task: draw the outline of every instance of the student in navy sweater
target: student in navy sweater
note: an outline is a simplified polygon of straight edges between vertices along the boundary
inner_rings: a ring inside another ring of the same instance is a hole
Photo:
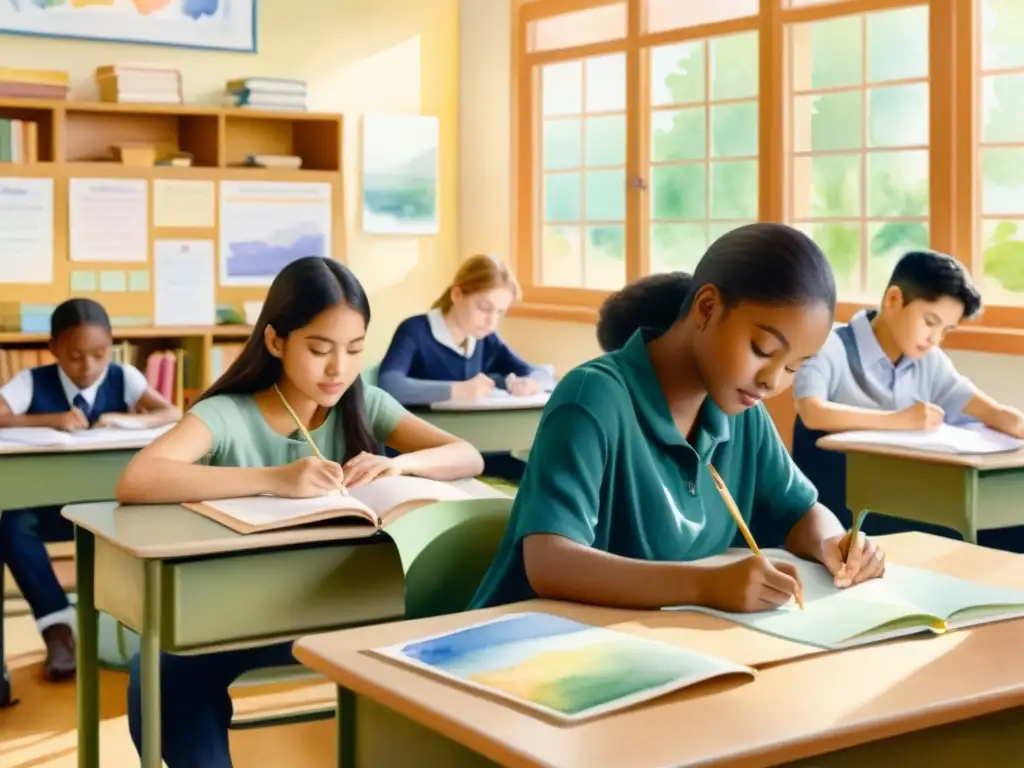
[[[531,365],[515,354],[496,332],[499,323],[513,301],[519,297],[519,286],[505,265],[489,255],[475,255],[461,264],[451,284],[434,303],[429,313],[408,318],[398,326],[379,369],[379,385],[406,406],[424,406],[448,400],[467,401],[488,397],[497,388],[517,396],[528,396],[553,388],[555,379],[548,371]],[[518,481],[523,465],[505,454],[485,456],[485,473]]]
[[[101,422],[106,414],[135,412],[130,418],[140,421],[140,426],[154,427],[180,419],[180,412],[149,386],[144,375],[133,366],[110,363],[112,340],[110,321],[102,305],[87,299],[71,299],[58,306],[51,317],[51,338],[49,349],[58,362],[20,371],[0,391],[0,427],[46,427],[70,432],[87,429]],[[74,613],[54,573],[43,542],[42,532],[52,539],[72,539],[72,524],[59,515],[59,507],[32,509],[4,510],[0,517],[0,560],[5,561],[34,615],[46,645],[45,678],[54,681],[72,677],[75,672]]]

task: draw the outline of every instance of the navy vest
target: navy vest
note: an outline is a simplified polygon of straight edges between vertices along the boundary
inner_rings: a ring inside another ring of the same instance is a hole
[[[42,414],[63,413],[69,411],[72,406],[68,401],[61,383],[58,364],[51,364],[33,368],[31,372],[33,383],[32,398],[26,414]],[[86,414],[91,425],[96,423],[100,416],[106,413],[123,413],[130,410],[124,398],[124,372],[120,365],[110,364],[103,382],[99,385],[91,411]]]

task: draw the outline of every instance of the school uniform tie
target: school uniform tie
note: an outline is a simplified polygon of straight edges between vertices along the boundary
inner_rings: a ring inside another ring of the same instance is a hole
[[[80,393],[75,395],[72,401],[73,406],[83,412],[91,426],[94,423],[93,410],[89,405],[83,395]]]

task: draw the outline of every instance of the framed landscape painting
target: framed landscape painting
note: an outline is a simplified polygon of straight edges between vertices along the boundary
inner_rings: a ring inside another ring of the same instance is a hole
[[[438,193],[439,122],[436,117],[413,115],[366,115],[363,119],[362,183],[363,188],[362,227],[365,232],[376,234],[417,235],[437,234],[439,228]]]
[[[0,5],[0,33],[87,39],[92,40],[246,52],[256,52],[256,0],[1,0]]]

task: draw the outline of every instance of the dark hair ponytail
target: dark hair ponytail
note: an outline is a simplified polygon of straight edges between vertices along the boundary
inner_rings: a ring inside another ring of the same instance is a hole
[[[598,342],[604,352],[615,351],[624,346],[639,328],[651,328],[663,334],[679,318],[680,308],[689,294],[693,279],[688,273],[680,272],[657,273],[635,280],[607,297],[600,308],[596,330]]]
[[[252,333],[238,357],[219,379],[200,396],[197,402],[222,394],[252,394],[272,387],[282,376],[282,362],[270,353],[266,346],[265,331],[269,325],[279,337],[286,338],[294,331],[307,325],[320,313],[341,303],[347,304],[361,315],[368,327],[371,315],[368,299],[359,281],[347,267],[331,259],[319,257],[305,257],[289,263],[275,278],[269,289],[263,308]],[[358,377],[343,394],[338,404],[338,422],[345,446],[344,461],[362,452],[381,454],[383,448],[372,432],[367,418],[362,377]]]
[[[746,301],[778,306],[823,303],[834,313],[837,299],[833,272],[824,254],[811,238],[802,232],[786,225],[762,222],[743,226],[726,233],[713,243],[695,268],[690,291],[681,309],[681,314],[688,313],[697,294],[706,284],[716,286],[726,307],[730,308],[741,302]]]

